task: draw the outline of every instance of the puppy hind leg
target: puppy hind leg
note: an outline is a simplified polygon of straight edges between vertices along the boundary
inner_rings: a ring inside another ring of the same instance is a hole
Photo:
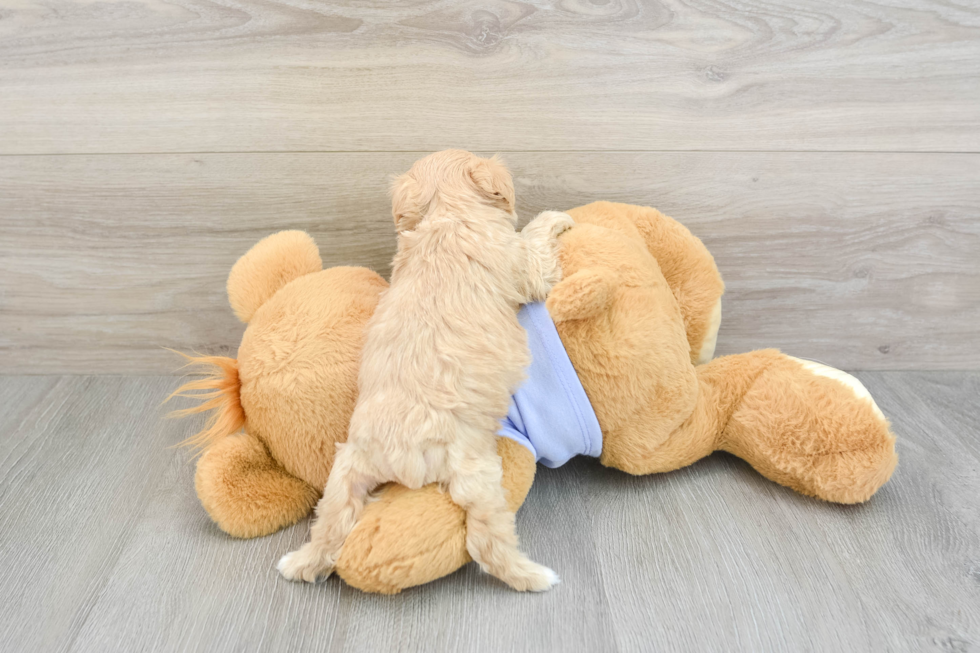
[[[316,519],[311,528],[311,540],[296,551],[287,554],[280,559],[277,568],[286,579],[314,582],[318,576],[330,576],[345,540],[356,524],[363,510],[369,492],[380,483],[376,477],[362,467],[348,445],[339,450],[323,494],[316,508]]]
[[[501,464],[498,456],[492,456],[493,460],[489,469],[482,469],[478,473],[454,474],[447,485],[452,499],[466,511],[466,543],[469,554],[484,570],[519,591],[546,591],[560,581],[556,573],[549,568],[529,560],[518,548],[514,514],[508,510],[501,484]],[[481,463],[481,467],[487,467],[487,463]]]

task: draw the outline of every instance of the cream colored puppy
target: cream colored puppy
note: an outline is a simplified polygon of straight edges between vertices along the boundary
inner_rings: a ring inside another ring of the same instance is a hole
[[[519,234],[515,231],[514,192],[511,175],[497,159],[483,159],[465,151],[451,150],[433,154],[419,161],[393,184],[393,213],[399,236],[390,287],[383,293],[367,327],[358,380],[359,396],[351,419],[347,444],[340,445],[311,530],[311,542],[282,558],[277,567],[286,579],[311,581],[331,573],[345,539],[356,524],[370,490],[391,480],[413,489],[435,482],[441,484],[467,513],[467,550],[482,568],[518,590],[544,591],[559,581],[555,572],[531,561],[518,550],[513,514],[506,507],[501,461],[496,452],[496,432],[530,361],[525,333],[516,316],[520,304],[543,299],[560,277],[556,236],[574,223],[566,213],[544,211]]]

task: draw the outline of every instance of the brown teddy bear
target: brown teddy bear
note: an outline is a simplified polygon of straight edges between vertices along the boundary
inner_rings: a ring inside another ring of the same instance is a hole
[[[675,470],[721,449],[741,457],[767,478],[805,494],[842,504],[866,501],[890,476],[897,462],[890,426],[860,381],[838,370],[769,350],[712,359],[720,317],[723,284],[710,253],[686,228],[652,208],[599,202],[569,211],[577,225],[561,236],[563,279],[550,293],[546,307],[601,428],[601,463],[637,475]],[[304,232],[286,231],[262,239],[234,265],[228,280],[228,297],[237,316],[248,324],[236,359],[201,356],[190,360],[211,367],[211,376],[183,385],[174,395],[197,391],[204,402],[179,414],[213,411],[207,427],[191,440],[204,448],[196,471],[196,489],[203,506],[221,529],[236,537],[256,537],[272,533],[309,515],[328,477],[337,444],[345,441],[356,392],[357,368],[364,326],[387,282],[366,268],[340,267],[323,270],[316,243]],[[439,578],[467,563],[464,512],[434,485],[414,491],[389,485],[367,509],[343,548],[336,570],[348,583],[366,591],[392,593]],[[510,505],[516,512],[529,491],[536,469],[534,453],[513,439],[500,436],[498,443]]]

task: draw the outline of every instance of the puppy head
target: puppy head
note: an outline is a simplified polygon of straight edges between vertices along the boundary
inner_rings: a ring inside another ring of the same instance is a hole
[[[435,201],[450,203],[471,201],[475,200],[498,208],[513,215],[515,195],[511,174],[497,156],[487,159],[478,157],[464,150],[446,150],[428,156],[416,162],[408,172],[396,178],[391,187],[393,217],[398,231],[411,230],[423,219]]]

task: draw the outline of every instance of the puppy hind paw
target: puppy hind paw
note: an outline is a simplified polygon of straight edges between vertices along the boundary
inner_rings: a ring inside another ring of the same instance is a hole
[[[561,582],[557,573],[546,566],[528,561],[519,572],[512,574],[506,581],[512,588],[518,591],[545,592]]]
[[[277,569],[284,578],[291,581],[303,581],[312,583],[316,581],[318,577],[327,577],[333,572],[334,562],[308,544],[295,551],[284,555],[277,564]]]

